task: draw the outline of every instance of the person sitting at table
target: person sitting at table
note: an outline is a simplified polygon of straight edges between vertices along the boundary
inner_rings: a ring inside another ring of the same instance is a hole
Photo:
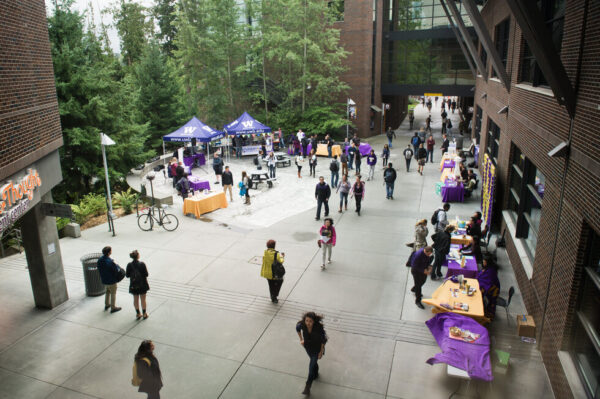
[[[464,254],[470,254],[475,256],[477,263],[480,264],[482,263],[482,254],[480,245],[481,235],[481,226],[476,218],[472,216],[469,221],[467,225],[466,230],[467,235],[472,236],[472,241],[469,245],[462,248],[461,251]]]
[[[477,278],[484,302],[484,311],[485,317],[491,321],[495,318],[496,304],[500,289],[500,284],[497,273],[498,268],[493,256],[492,254],[487,254],[483,259],[481,272],[478,274]]]
[[[466,184],[468,181],[468,172],[463,162],[460,162],[459,165],[459,172],[460,180]]]
[[[434,280],[443,277],[441,270],[442,264],[446,258],[450,251],[451,235],[455,229],[455,225],[449,225],[445,227],[444,231],[438,232],[432,235],[434,253],[434,257],[433,268],[431,274],[431,279]]]
[[[187,178],[188,174],[184,172],[183,176],[178,181],[176,185],[176,188],[184,200],[188,197],[190,190],[190,186],[189,182]]]
[[[415,303],[419,308],[424,309],[422,302],[421,304],[422,294],[422,287],[426,281],[427,276],[431,271],[431,257],[433,254],[433,249],[430,245],[424,248],[414,252],[411,258],[411,272],[414,284],[410,291],[415,293],[416,298]]]
[[[185,168],[184,167],[183,162],[178,162],[178,164],[175,170],[175,184],[182,178],[185,172]]]
[[[477,177],[473,171],[472,169],[469,169],[466,180],[465,181],[465,197],[471,197],[473,191],[477,186]]]

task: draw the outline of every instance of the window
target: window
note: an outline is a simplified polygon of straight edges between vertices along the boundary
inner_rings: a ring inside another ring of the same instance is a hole
[[[571,352],[573,359],[589,398],[596,399],[600,398],[600,316],[598,310],[600,303],[600,236],[593,231],[588,250],[588,255],[584,269],[578,303],[575,311]]]
[[[502,22],[495,26],[495,38],[494,40],[496,49],[504,67],[506,69],[507,62],[509,42],[510,26],[510,18],[507,18]],[[496,71],[493,71],[493,76],[497,76]]]
[[[484,70],[484,75],[486,78],[488,74],[487,63],[487,53],[483,46],[481,44],[481,60],[483,64]]]
[[[328,6],[331,13],[333,17],[334,21],[344,21],[344,0],[334,0],[328,2]]]
[[[565,0],[543,0],[538,2],[538,7],[541,2],[541,12],[545,19],[545,24],[549,33],[551,34],[553,43],[559,55],[561,51],[564,25]],[[523,39],[523,53],[521,58],[520,75],[520,81],[530,83],[534,86],[547,86],[548,84],[537,63],[529,45],[525,39]]]
[[[500,141],[500,133],[501,133],[500,129],[492,120],[488,118],[488,134],[487,141],[486,145],[487,145],[486,151],[492,160],[495,165],[497,164],[498,152]]]
[[[537,239],[541,217],[543,200],[545,188],[545,177],[528,158],[525,157],[517,146],[512,143],[512,159],[510,173],[510,190],[509,194],[508,207],[516,223],[516,238],[522,239],[533,262],[537,243]]]
[[[479,144],[480,142],[480,138],[482,123],[482,116],[483,112],[481,107],[477,106],[476,105],[475,131],[475,135],[476,143]]]

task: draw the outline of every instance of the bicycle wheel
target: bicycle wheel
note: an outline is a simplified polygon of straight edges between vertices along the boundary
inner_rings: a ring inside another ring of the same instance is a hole
[[[138,225],[142,231],[148,231],[152,230],[153,224],[153,219],[151,215],[152,214],[141,214],[138,218]]]
[[[165,230],[169,231],[173,231],[177,228],[179,223],[178,218],[174,215],[165,213],[162,219],[162,226]]]

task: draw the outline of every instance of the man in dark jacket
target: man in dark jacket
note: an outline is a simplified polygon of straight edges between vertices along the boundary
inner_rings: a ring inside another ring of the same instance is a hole
[[[415,303],[419,308],[424,309],[422,302],[421,304],[422,294],[422,287],[426,281],[426,276],[431,270],[430,264],[431,262],[431,257],[433,253],[433,249],[430,245],[414,252],[411,258],[411,273],[413,277],[414,285],[410,290],[415,293],[416,297]]]
[[[319,176],[319,182],[316,186],[315,191],[315,197],[317,201],[317,212],[315,220],[320,220],[321,208],[323,204],[325,208],[325,217],[327,217],[329,213],[329,209],[328,200],[331,194],[331,190],[329,186],[325,181],[323,176]]]
[[[392,163],[389,163],[387,167],[384,171],[384,179],[386,186],[386,198],[394,200],[393,199],[394,182],[395,182],[397,175],[396,170],[392,167]]]
[[[116,307],[116,297],[118,278],[121,269],[110,257],[112,250],[110,246],[107,246],[102,249],[103,256],[98,259],[97,264],[98,269],[102,283],[106,286],[105,303],[105,311],[111,308],[111,314],[121,310],[121,307]]]
[[[226,166],[222,176],[223,190],[226,196],[227,192],[228,191],[229,191],[230,197],[230,201],[233,202],[232,190],[233,184],[233,176],[229,168],[229,166]]]
[[[440,231],[432,235],[434,254],[434,258],[433,269],[431,273],[431,279],[434,280],[438,278],[442,277],[441,268],[442,264],[446,258],[450,251],[451,238],[451,234],[455,228],[453,225],[447,225],[444,231]]]
[[[442,147],[441,145],[442,156],[448,151],[449,145],[449,141],[446,134],[443,135]]]
[[[180,178],[176,185],[176,187],[183,199],[185,199],[188,197],[190,190],[190,184],[188,178],[188,174],[184,172],[183,176]]]
[[[185,169],[183,165],[183,162],[179,162],[175,170],[175,180],[174,185],[176,185],[178,181],[182,178],[185,172]]]

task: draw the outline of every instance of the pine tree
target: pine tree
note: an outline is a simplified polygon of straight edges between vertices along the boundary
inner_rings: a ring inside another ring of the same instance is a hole
[[[155,5],[153,8],[153,13],[159,27],[159,31],[156,35],[161,44],[162,52],[169,57],[173,57],[174,51],[178,49],[174,41],[177,34],[176,21],[175,23],[176,15],[175,0],[157,0]]]
[[[121,42],[121,47],[122,55],[127,65],[131,66],[135,62],[139,60],[147,43],[147,38],[152,30],[152,23],[147,17],[148,10],[141,5],[128,0],[121,0],[120,4],[113,7],[106,11],[112,14]]]

